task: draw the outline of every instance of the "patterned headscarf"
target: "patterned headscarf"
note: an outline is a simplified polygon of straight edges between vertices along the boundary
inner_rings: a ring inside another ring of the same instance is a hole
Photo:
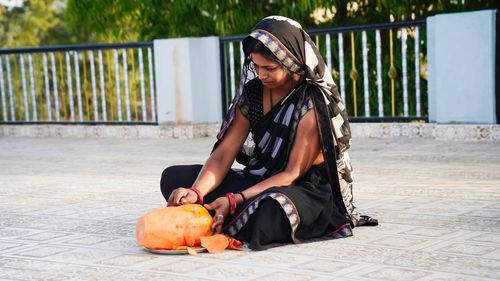
[[[242,94],[243,88],[250,78],[248,65],[251,64],[247,47],[249,38],[253,38],[263,43],[289,71],[305,77],[305,82],[308,86],[303,88],[313,92],[313,100],[316,111],[322,144],[323,152],[328,169],[333,194],[336,199],[338,206],[342,206],[346,214],[350,214],[353,207],[344,208],[352,202],[352,182],[350,164],[344,158],[344,152],[347,157],[346,150],[350,147],[351,133],[346,110],[330,72],[316,46],[308,34],[304,31],[299,23],[288,18],[279,16],[271,16],[263,19],[256,25],[247,38],[243,39],[243,47],[247,59],[242,71],[239,88],[227,115],[224,120],[217,138],[222,138],[234,119],[237,102]]]

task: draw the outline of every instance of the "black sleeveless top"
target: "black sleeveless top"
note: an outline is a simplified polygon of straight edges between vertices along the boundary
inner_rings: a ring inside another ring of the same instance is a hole
[[[251,128],[255,128],[255,125],[261,121],[264,116],[263,109],[263,84],[258,78],[254,78],[244,85],[242,94],[238,102],[238,106],[243,115],[249,120]],[[301,109],[300,117],[302,117],[310,110],[314,107],[312,99],[307,99]]]

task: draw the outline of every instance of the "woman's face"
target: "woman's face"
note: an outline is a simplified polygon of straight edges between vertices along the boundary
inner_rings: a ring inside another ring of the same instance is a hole
[[[261,81],[265,87],[270,88],[276,88],[285,84],[290,79],[290,75],[288,75],[288,71],[279,64],[273,60],[267,58],[257,53],[252,53],[251,57],[255,67],[256,73]]]

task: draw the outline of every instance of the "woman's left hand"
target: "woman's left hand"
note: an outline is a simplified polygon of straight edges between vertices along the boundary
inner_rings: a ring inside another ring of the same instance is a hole
[[[209,204],[204,205],[207,210],[211,211],[215,211],[214,218],[214,222],[212,226],[212,230],[213,228],[215,233],[220,233],[225,219],[229,213],[230,208],[228,199],[224,196],[225,197],[220,197],[216,199],[216,200]]]
[[[198,194],[192,190],[188,188],[187,188],[180,187],[174,190],[173,190],[168,199],[168,203],[167,206],[176,206],[191,203],[196,203],[198,199]]]

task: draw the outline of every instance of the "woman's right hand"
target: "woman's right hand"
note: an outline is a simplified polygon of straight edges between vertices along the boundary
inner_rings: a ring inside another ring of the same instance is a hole
[[[216,199],[216,200],[209,204],[204,204],[204,207],[209,211],[215,211],[212,228],[214,231],[214,233],[220,233],[222,229],[224,222],[224,221],[228,214],[230,209],[229,204],[228,197],[224,196]]]
[[[175,206],[193,203],[196,203],[198,200],[198,196],[196,192],[190,189],[181,187],[173,190],[168,199],[168,206]]]

